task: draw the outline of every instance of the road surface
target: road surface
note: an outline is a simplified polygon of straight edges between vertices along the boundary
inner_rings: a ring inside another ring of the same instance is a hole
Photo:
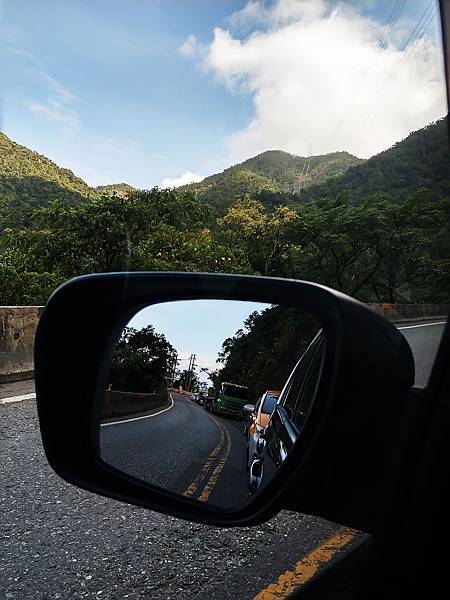
[[[47,463],[42,449],[34,400],[0,404],[0,479],[4,488],[0,491],[0,600],[56,600],[105,598],[109,600],[173,600],[192,598],[199,600],[232,598],[251,599],[286,570],[294,570],[298,560],[337,530],[336,525],[318,518],[283,511],[268,523],[253,528],[225,529],[198,525],[139,509],[85,492],[65,483],[53,473]],[[433,325],[401,330],[412,346],[416,361],[417,383],[425,383],[443,325]],[[11,387],[0,385],[0,400],[11,397]],[[211,494],[211,501],[220,501],[220,487],[218,482]],[[20,390],[25,395],[32,390],[28,387]]]
[[[172,394],[169,408],[153,415],[102,425],[100,437],[101,453],[104,460],[123,471],[154,484],[198,500],[210,502],[224,508],[239,508],[249,501],[248,491],[246,438],[243,434],[243,422],[213,415],[182,394]]]
[[[0,478],[3,488],[0,493],[0,600],[70,600],[74,599],[141,600],[202,600],[235,598],[249,600],[288,569],[293,569],[297,561],[335,531],[337,526],[322,519],[284,511],[264,525],[249,528],[227,529],[194,524],[134,507],[80,490],[62,481],[48,466],[42,449],[34,401],[24,401],[0,406]]]
[[[439,320],[438,321],[422,323],[406,323],[397,325],[408,342],[413,353],[415,364],[415,385],[423,387],[427,385],[432,368],[438,349],[439,343],[443,333],[445,325],[445,321]]]

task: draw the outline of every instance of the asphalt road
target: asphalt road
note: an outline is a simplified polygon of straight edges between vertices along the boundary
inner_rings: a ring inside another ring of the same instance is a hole
[[[283,512],[266,524],[252,528],[226,529],[198,525],[137,508],[79,490],[58,478],[48,466],[42,448],[34,401],[25,401],[0,406],[0,479],[2,486],[0,497],[0,599],[37,600],[100,598],[111,600],[168,600],[192,598],[199,600],[234,598],[241,600],[250,599],[287,569],[292,569],[298,560],[336,530],[336,525],[317,518],[293,513]]]
[[[171,491],[227,508],[238,508],[248,502],[248,479],[246,469],[246,439],[243,433],[243,422],[212,415],[182,394],[171,394],[172,401],[168,409],[148,417],[102,425],[100,438],[101,454],[105,461],[127,473]]]
[[[192,524],[96,496],[66,484],[53,473],[47,463],[42,449],[34,400],[0,405],[0,479],[3,483],[0,496],[0,600],[41,600],[91,598],[154,600],[229,598],[250,599],[287,569],[293,569],[297,561],[336,530],[336,525],[314,517],[284,512],[262,526],[239,529],[223,529]],[[444,325],[432,325],[401,330],[411,345],[416,359],[417,383],[424,384]],[[153,469],[153,476],[166,484],[184,486],[189,480]],[[224,475],[223,482],[217,482],[210,495],[211,502],[220,502],[231,484]],[[192,484],[198,463],[193,466],[185,462]],[[208,446],[221,434],[215,432],[211,421]],[[230,465],[240,456],[233,457],[230,450]],[[187,447],[182,445],[179,454]],[[200,486],[196,494],[205,488]]]
[[[440,340],[444,330],[445,324],[440,320],[432,323],[411,323],[399,324],[398,327],[408,342],[413,353],[415,364],[415,385],[423,387],[427,385],[432,368],[438,349]]]

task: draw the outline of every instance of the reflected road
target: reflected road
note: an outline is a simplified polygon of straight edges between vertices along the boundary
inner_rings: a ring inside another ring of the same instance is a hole
[[[249,501],[248,486],[246,438],[243,434],[243,422],[213,415],[183,395],[173,393],[169,409],[141,418],[136,418],[103,425],[101,429],[101,454],[105,461],[122,471],[155,485],[200,501],[209,502],[224,508],[240,508]],[[407,323],[397,325],[411,347],[416,365],[416,385],[426,385],[445,324],[439,321],[431,323]]]
[[[248,480],[246,470],[246,439],[243,433],[243,422],[212,415],[185,396],[172,393],[173,405],[169,410],[148,417],[105,425],[101,429],[101,454],[104,460],[119,469],[148,482],[201,501],[209,501],[219,506],[231,508],[240,506],[248,500]]]

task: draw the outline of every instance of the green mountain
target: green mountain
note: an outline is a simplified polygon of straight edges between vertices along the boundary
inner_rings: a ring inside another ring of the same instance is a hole
[[[196,183],[181,188],[195,191],[200,199],[215,206],[221,213],[246,193],[260,200],[268,207],[282,203],[293,204],[303,201],[335,198],[342,194],[347,195],[356,203],[371,193],[386,192],[394,199],[404,199],[419,188],[429,188],[436,197],[450,196],[450,160],[448,144],[447,117],[411,134],[391,148],[367,160],[362,160],[346,152],[338,152],[306,158],[275,150],[265,152]],[[125,183],[120,183],[92,188],[70,170],[62,168],[47,158],[11,140],[0,132],[0,227],[29,223],[32,210],[37,207],[45,206],[51,201],[57,199],[72,203],[84,202],[103,194],[125,195],[135,188]]]
[[[117,184],[112,184],[100,186],[94,188],[97,193],[101,195],[111,195],[115,194],[118,196],[125,197],[129,193],[137,189],[132,186],[125,183],[115,183]]]
[[[12,141],[7,136],[0,132],[0,223],[4,219],[9,223],[26,221],[28,216],[34,208],[47,205],[51,200],[58,199],[72,203],[83,202],[98,194],[82,180],[75,176],[72,171],[60,167],[46,157]]]
[[[263,193],[289,195],[339,176],[346,172],[349,168],[362,162],[362,160],[346,152],[338,152],[305,158],[277,150],[269,150],[231,167],[218,174],[207,177],[201,182],[187,185],[182,188],[196,191],[199,198],[222,209],[226,208],[245,194],[249,194],[253,196]]]
[[[343,193],[347,195],[355,202],[373,193],[380,192],[388,193],[393,199],[402,200],[420,188],[429,188],[436,197],[450,196],[450,160],[448,130],[448,118],[446,117],[414,132],[387,150],[356,166],[351,167],[342,175],[315,186],[311,186],[302,194],[302,200],[333,199]]]

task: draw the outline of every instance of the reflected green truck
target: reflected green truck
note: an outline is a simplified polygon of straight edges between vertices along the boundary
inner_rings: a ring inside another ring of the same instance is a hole
[[[244,410],[244,405],[248,403],[249,392],[248,387],[232,383],[223,382],[217,397],[215,409],[216,414],[221,415],[242,418],[246,416]]]

